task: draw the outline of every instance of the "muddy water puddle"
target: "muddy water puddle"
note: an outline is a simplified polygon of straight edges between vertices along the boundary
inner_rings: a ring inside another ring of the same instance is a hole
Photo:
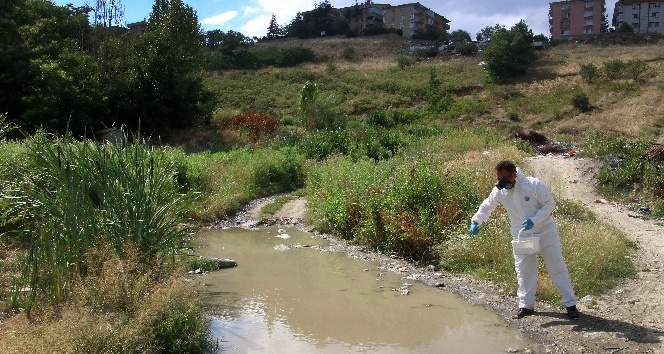
[[[458,296],[378,268],[378,263],[350,258],[343,254],[318,250],[327,245],[327,241],[292,228],[286,229],[271,227],[256,230],[238,229],[206,231],[197,236],[196,253],[207,256],[232,258],[239,264],[236,268],[220,270],[198,277],[205,285],[205,303],[212,311],[212,333],[219,341],[221,353],[465,353],[505,353],[508,348],[522,350],[533,347],[505,324],[503,318],[488,310],[468,303]]]

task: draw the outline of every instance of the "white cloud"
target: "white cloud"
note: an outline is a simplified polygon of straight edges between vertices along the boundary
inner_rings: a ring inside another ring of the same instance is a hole
[[[248,6],[243,8],[243,17],[246,17],[252,14],[257,13],[262,11],[260,8]]]
[[[233,19],[238,15],[237,11],[228,11],[209,17],[205,18],[200,22],[206,27],[221,27],[225,25],[225,24]]]
[[[261,15],[252,19],[240,26],[240,32],[248,37],[264,37],[267,33],[267,29],[269,25],[271,19],[271,15]]]

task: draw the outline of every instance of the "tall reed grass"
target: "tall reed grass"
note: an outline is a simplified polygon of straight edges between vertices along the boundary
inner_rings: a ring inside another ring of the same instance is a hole
[[[4,189],[2,197],[9,204],[5,215],[20,219],[23,227],[12,234],[28,248],[23,263],[23,271],[15,286],[13,297],[15,303],[29,310],[39,297],[58,303],[67,294],[73,278],[87,272],[85,254],[102,243],[110,245],[115,252],[122,254],[127,244],[137,249],[141,263],[152,264],[172,261],[174,252],[190,231],[183,214],[188,208],[189,198],[180,193],[175,174],[176,169],[163,150],[155,149],[138,140],[120,145],[110,145],[84,141],[80,142],[68,137],[57,139],[41,133],[29,139],[26,145],[34,168],[23,180],[6,183],[11,187]]]

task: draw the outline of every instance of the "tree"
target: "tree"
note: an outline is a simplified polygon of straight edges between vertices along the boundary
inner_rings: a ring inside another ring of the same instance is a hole
[[[633,33],[634,31],[633,27],[628,23],[626,22],[624,22],[618,27],[617,32],[622,33]]]
[[[155,0],[149,19],[149,24],[153,25],[157,25],[161,23],[166,15],[167,11],[168,11],[169,7],[170,0]]]
[[[276,15],[273,13],[268,27],[267,34],[267,39],[273,39],[281,37],[282,31],[278,24],[276,19]]]
[[[492,37],[495,33],[501,29],[505,29],[505,27],[499,24],[497,24],[493,26],[488,26],[480,30],[481,31],[476,34],[476,39],[479,41],[490,41]]]
[[[602,18],[600,32],[603,33],[609,32],[609,27],[608,14],[605,13],[603,17]]]
[[[291,22],[284,30],[288,37],[311,38],[320,37],[323,33],[328,36],[333,35],[344,34],[338,31],[348,31],[348,26],[342,23],[343,19],[336,15],[335,11],[328,0],[325,0],[320,3],[316,4],[313,10],[302,13],[297,13],[296,17]]]
[[[84,7],[57,6],[47,1],[12,0],[3,2],[0,6],[0,65],[4,69],[0,74],[0,112],[7,112],[9,120],[27,131],[33,131],[38,127],[42,127],[52,132],[63,132],[68,129],[76,134],[81,134],[95,126],[106,114],[106,103],[98,80],[99,68],[93,57],[84,51],[84,43],[89,36],[90,30],[87,13],[88,9]]]
[[[489,72],[491,78],[498,82],[503,82],[512,77],[524,74],[528,64],[535,60],[535,53],[532,45],[534,36],[523,19],[522,20],[509,30],[502,28],[498,30],[492,35],[490,43],[484,47],[483,58],[487,63],[486,68]]]
[[[96,5],[94,11],[94,22],[104,27],[119,26],[123,25],[124,17],[124,7],[122,4],[121,0],[97,0]]]
[[[118,120],[135,129],[139,127],[146,133],[162,133],[177,129],[187,128],[208,121],[210,112],[208,107],[209,95],[203,85],[202,77],[203,59],[203,38],[194,9],[179,0],[155,0],[147,32],[132,43],[130,50],[131,55],[124,71],[119,73],[127,78],[128,92],[120,97],[131,97],[126,106],[130,108],[128,116],[115,116]]]
[[[434,41],[439,40],[441,41],[446,39],[447,35],[446,29],[433,25],[426,24],[424,29],[418,28],[413,34],[411,38],[418,40],[432,40]]]
[[[468,32],[461,29],[459,29],[450,33],[450,40],[454,41],[455,42],[469,42],[472,40],[470,35]]]

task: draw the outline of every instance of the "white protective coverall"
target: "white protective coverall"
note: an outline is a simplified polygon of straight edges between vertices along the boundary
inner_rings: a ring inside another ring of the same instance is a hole
[[[548,187],[537,178],[524,176],[518,168],[515,186],[511,189],[499,189],[495,186],[489,196],[483,202],[471,220],[480,225],[488,219],[499,203],[507,210],[510,221],[512,238],[516,240],[520,229],[523,222],[530,218],[534,225],[531,230],[534,236],[540,237],[540,253],[545,263],[548,273],[555,284],[562,297],[562,302],[565,307],[576,305],[576,299],[567,268],[562,255],[560,237],[556,224],[551,214],[555,208],[555,201]],[[525,308],[534,309],[536,300],[537,274],[538,268],[537,253],[528,255],[514,254],[515,266],[518,282],[518,288],[519,308]]]

